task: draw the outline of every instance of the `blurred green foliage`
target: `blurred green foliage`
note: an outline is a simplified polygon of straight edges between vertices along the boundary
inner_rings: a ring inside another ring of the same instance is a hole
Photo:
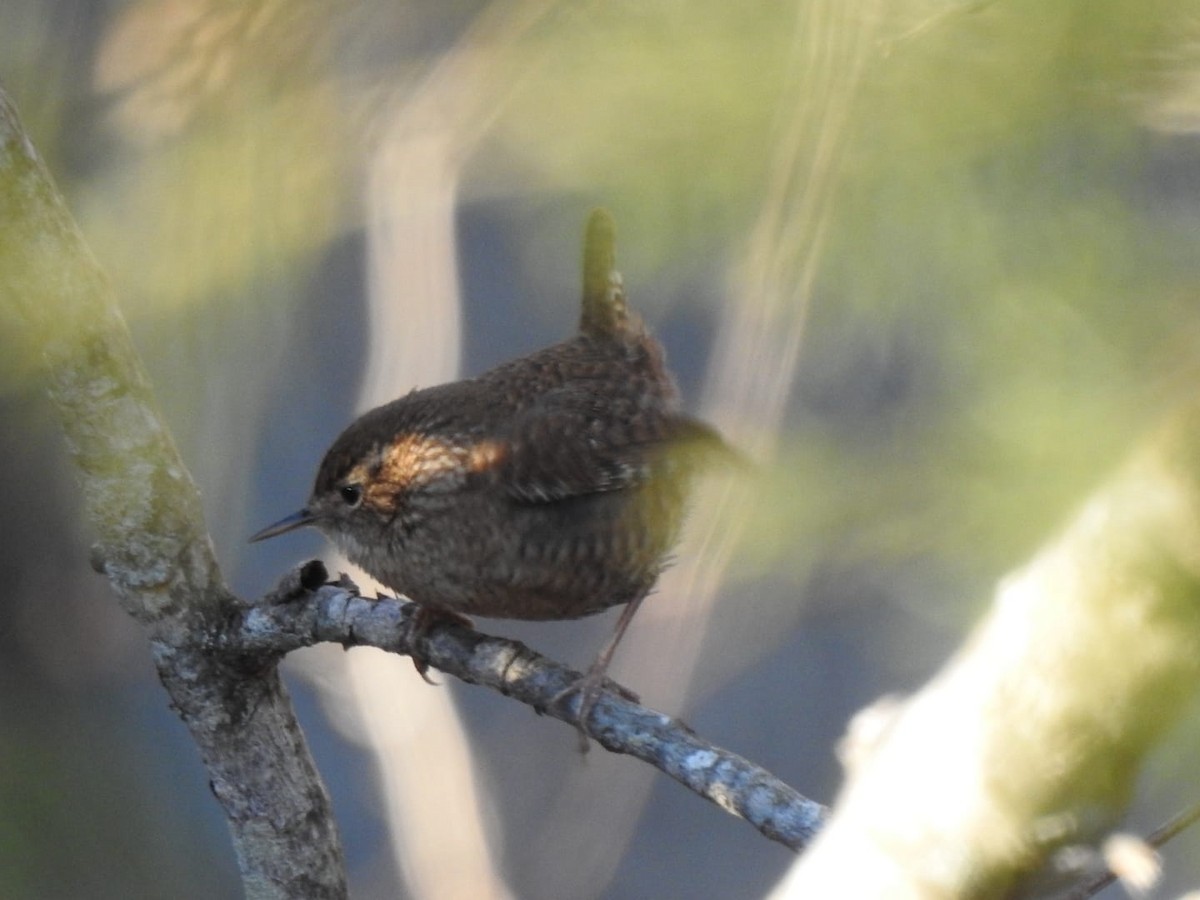
[[[1200,64],[1197,2],[912,2],[861,7],[834,26],[870,29],[865,67],[846,98],[849,127],[834,137],[834,181],[788,433],[769,493],[747,556],[765,567],[786,564],[797,546],[837,541],[854,559],[932,554],[996,574],[1030,552],[1180,394],[1193,356],[1196,261],[1170,173],[1197,163],[1188,103]],[[65,111],[89,97],[85,86],[64,103],[40,97],[32,105],[51,160],[60,160],[85,229],[136,320],[160,320],[166,332],[187,308],[230,304],[230,329],[249,304],[283,306],[333,241],[361,226],[355,180],[373,149],[379,119],[422,91],[442,49],[453,49],[473,10],[504,17],[497,6],[415,4],[353,15],[327,2],[128,4],[99,22],[92,76],[105,105],[98,128],[112,151],[75,168],[54,139],[73,140]],[[820,53],[840,36],[804,34],[802,4],[697,2],[544,4],[527,28],[470,45],[494,75],[474,83],[486,121],[437,123],[448,130],[484,128],[482,144],[465,143],[463,197],[489,196],[517,181],[525,192],[601,199],[619,212],[625,270],[685,286],[663,297],[692,297],[713,316],[739,300],[740,266],[780,163],[777,146],[804,92],[821,90]],[[26,93],[35,93],[22,67],[45,66],[44,84],[63,85],[70,56],[31,50],[56,43],[44,19],[20,3],[25,28],[2,39]],[[581,210],[566,204],[546,216],[545,232],[576,232]],[[667,300],[637,297],[653,319]],[[686,290],[700,270],[706,290]],[[387,57],[389,39],[407,52]]]
[[[985,586],[1034,552],[1170,407],[1195,393],[1200,178],[1200,1],[911,0],[864,6],[872,39],[833,152],[834,180],[798,371],[777,457],[758,476],[754,521],[740,553],[744,579],[769,576],[799,591],[818,566],[955,575],[964,584]],[[502,11],[502,4],[277,2],[80,5],[73,18],[54,20],[45,4],[8,0],[0,33],[0,79],[11,91],[164,378],[178,361],[179,428],[196,457],[239,457],[236,442],[259,416],[229,405],[268,380],[300,293],[335,243],[363,229],[364,173],[393,114],[421,91],[477,13]],[[575,273],[576,257],[548,262],[543,249],[563,234],[577,235],[588,203],[603,202],[619,215],[621,265],[628,279],[663,287],[631,298],[653,323],[670,315],[713,323],[738,302],[767,302],[740,294],[750,238],[770,197],[782,139],[805,93],[820,89],[816,56],[835,36],[802,33],[801,4],[663,1],[550,4],[526,31],[475,45],[489,68],[470,89],[485,92],[472,121],[421,120],[421,126],[484,134],[463,151],[461,199],[548,197],[522,253],[528,282],[549,265]],[[35,363],[1,326],[0,384],[9,387]],[[986,598],[957,595],[951,611],[895,588],[920,616],[968,618]],[[203,332],[227,357],[179,352]],[[8,828],[0,840],[19,849],[24,833]]]
[[[910,3],[890,6],[851,110],[851,129],[837,150],[840,172],[796,389],[801,399],[781,462],[769,475],[746,554],[769,568],[790,564],[806,579],[812,543],[863,563],[922,559],[997,576],[1037,548],[1170,405],[1183,399],[1176,376],[1196,354],[1179,335],[1192,333],[1195,303],[1194,232],[1177,227],[1162,181],[1170,167],[1197,163],[1195,140],[1155,129],[1154,109],[1195,73],[1195,3]],[[820,45],[796,35],[794,8],[700,4],[583,12],[542,38],[553,46],[502,123],[509,150],[559,188],[604,184],[624,212],[625,267],[695,264],[699,250],[737,256],[762,202],[772,146],[787,120],[788,78],[807,72]],[[881,353],[875,379],[862,372]],[[722,283],[708,297],[727,304]]]
[[[790,546],[826,540],[840,529],[812,514],[827,502],[862,556],[934,552],[998,572],[1030,551],[1179,394],[1177,372],[1190,366],[1195,274],[1191,231],[1180,227],[1163,171],[1196,161],[1193,138],[1163,132],[1158,112],[1171,103],[1176,127],[1198,67],[1196,2],[913,2],[862,7],[872,40],[860,80],[847,96],[849,128],[837,137],[835,179],[787,443],[770,494],[795,499],[765,509],[748,556],[772,567],[792,557]],[[101,130],[123,145],[75,175],[71,187],[88,235],[135,317],[171,323],[189,306],[284,304],[334,240],[360,225],[354,180],[379,137],[373,118],[416,94],[454,36],[484,4],[442,10],[423,4],[353,15],[326,2],[226,5],[196,1],[169,7],[135,3],[115,10],[100,32],[93,72],[107,111]],[[473,87],[487,92],[483,143],[468,148],[464,197],[487,196],[517,181],[527,193],[582,195],[619,211],[625,271],[686,287],[635,298],[653,319],[684,295],[715,310],[734,303],[745,251],[779,164],[778,145],[800,98],[821,89],[820,53],[838,36],[805,34],[800,5],[696,3],[543,5],[528,29],[471,46],[495,72]],[[67,56],[38,57],[30,48],[55,42],[41,18],[22,5],[29,28],[6,39],[26,66],[49,60],[48,84],[61,80]],[[576,232],[581,210],[567,204],[549,211],[536,247],[551,233]],[[38,98],[39,122],[70,105]],[[481,123],[448,121],[441,126],[468,131]],[[834,27],[864,28],[852,14]],[[408,52],[388,58],[389,38]],[[71,134],[43,123],[42,134]]]

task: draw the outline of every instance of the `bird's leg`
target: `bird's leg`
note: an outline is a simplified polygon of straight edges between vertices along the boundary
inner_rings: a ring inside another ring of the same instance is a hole
[[[414,650],[419,642],[425,638],[430,628],[439,623],[455,623],[467,628],[473,628],[473,622],[468,617],[451,611],[433,608],[414,602],[416,609],[413,617],[412,632],[412,643]],[[414,666],[421,677],[428,685],[438,685],[427,674],[430,666],[427,660],[420,657],[414,652],[411,656]]]
[[[577,727],[579,732],[581,752],[586,753],[589,748],[589,735],[587,724],[593,708],[605,686],[607,669],[619,643],[644,598],[639,596],[626,604],[619,617],[612,634],[584,675],[552,699],[551,703],[555,705],[577,691],[580,695],[580,704]],[[614,689],[624,697],[634,702],[638,701],[637,695],[615,684]]]

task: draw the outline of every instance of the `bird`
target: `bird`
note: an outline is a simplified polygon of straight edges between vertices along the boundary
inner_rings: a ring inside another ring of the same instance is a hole
[[[629,307],[615,260],[615,222],[607,209],[592,210],[585,231],[581,313],[577,333],[566,340],[502,364],[475,377],[417,390],[363,414],[338,436],[321,461],[310,496],[301,510],[253,534],[251,542],[274,537],[304,526],[317,527],[352,562],[388,588],[417,604],[420,624],[445,617],[568,621],[624,605],[611,636],[586,673],[563,694],[581,694],[577,725],[586,751],[589,719],[617,645],[664,568],[677,541],[697,473],[733,453],[715,428],[685,413],[662,346]]]

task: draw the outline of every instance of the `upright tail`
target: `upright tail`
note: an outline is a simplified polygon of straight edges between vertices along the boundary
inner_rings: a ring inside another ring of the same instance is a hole
[[[611,214],[602,207],[591,211],[586,228],[583,258],[583,288],[580,333],[593,337],[618,337],[627,333],[630,327],[628,310],[621,277],[616,268],[615,237],[615,222]]]

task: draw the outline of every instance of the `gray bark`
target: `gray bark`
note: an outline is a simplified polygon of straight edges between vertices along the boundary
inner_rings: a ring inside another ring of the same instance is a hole
[[[121,606],[147,629],[158,673],[176,710],[192,734],[209,773],[213,793],[225,810],[248,898],[334,898],[347,896],[342,852],[326,791],[315,769],[276,666],[279,656],[249,657],[215,650],[210,638],[242,606],[223,581],[201,512],[198,493],[156,408],[150,388],[107,279],[91,255],[5,93],[0,90],[0,301],[13,309],[42,357],[50,394],[80,478],[88,523],[94,535],[92,565],[108,577]]]

